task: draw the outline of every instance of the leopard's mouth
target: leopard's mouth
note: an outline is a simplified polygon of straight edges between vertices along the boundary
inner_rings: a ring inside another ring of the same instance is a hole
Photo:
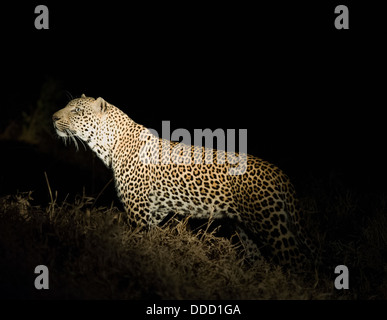
[[[60,121],[54,121],[53,124],[57,134],[61,137],[67,137],[76,136],[76,131],[69,129],[69,127],[67,124]]]
[[[69,135],[67,131],[68,130],[60,130],[59,128],[55,128],[56,130],[56,134],[57,132],[58,136],[63,137],[69,137]]]

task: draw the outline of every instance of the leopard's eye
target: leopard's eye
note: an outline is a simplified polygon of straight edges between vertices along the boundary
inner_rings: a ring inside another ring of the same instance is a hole
[[[77,107],[72,110],[70,110],[74,113],[78,113],[82,110],[78,107]]]

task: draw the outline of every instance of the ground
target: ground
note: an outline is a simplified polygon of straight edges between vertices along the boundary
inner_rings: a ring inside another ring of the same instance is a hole
[[[0,272],[1,298],[31,298],[132,299],[360,299],[387,299],[386,242],[384,234],[387,227],[386,210],[386,198],[381,196],[377,199],[361,197],[344,190],[331,191],[320,189],[320,198],[302,197],[301,203],[308,221],[308,225],[317,236],[323,249],[323,266],[314,274],[292,274],[284,272],[278,267],[264,262],[258,262],[254,265],[246,265],[238,254],[237,245],[227,239],[215,236],[216,230],[207,227],[212,224],[207,220],[199,231],[187,228],[188,220],[172,223],[155,229],[144,235],[128,227],[124,220],[125,213],[114,207],[95,207],[93,198],[79,196],[72,202],[56,202],[54,193],[52,202],[45,206],[34,206],[29,194],[20,194],[1,198],[0,255],[2,262]],[[32,284],[36,275],[31,272],[38,264],[46,264],[50,271],[50,288],[47,292],[37,291]],[[334,285],[334,267],[339,264],[348,265],[350,276],[349,290],[335,290]],[[363,211],[369,200],[375,200],[372,210],[366,217]]]

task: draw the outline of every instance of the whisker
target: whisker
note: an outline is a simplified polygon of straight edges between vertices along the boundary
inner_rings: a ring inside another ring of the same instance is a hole
[[[81,143],[83,146],[86,152],[87,150],[87,149],[85,145],[83,140],[76,136],[75,135],[76,139],[77,137],[78,139]]]
[[[65,131],[67,135],[68,136],[64,137],[65,141],[65,145],[67,146],[67,142],[70,140],[73,140],[77,151],[79,150],[78,144],[74,137],[73,133],[68,129],[65,129]]]
[[[65,138],[65,143],[67,146],[66,142],[69,140],[71,140],[73,141],[77,151],[79,151],[79,147],[78,143],[79,140],[83,146],[86,152],[87,149],[82,139],[81,139],[68,129],[65,129],[67,135]],[[77,138],[78,140],[77,142]]]
[[[67,90],[65,90],[67,97],[69,100],[70,101],[74,99],[71,93]]]

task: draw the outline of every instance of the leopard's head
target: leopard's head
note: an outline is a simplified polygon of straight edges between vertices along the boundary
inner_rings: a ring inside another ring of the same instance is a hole
[[[96,99],[89,97],[87,97],[83,94],[81,98],[73,99],[62,109],[53,114],[52,118],[55,130],[59,136],[63,138],[66,142],[69,140],[73,140],[78,150],[78,143],[76,137],[82,144],[85,142],[89,145],[106,164],[109,165],[109,146],[112,142],[113,138],[108,125],[107,120],[109,116],[109,110],[113,107],[101,97]]]

